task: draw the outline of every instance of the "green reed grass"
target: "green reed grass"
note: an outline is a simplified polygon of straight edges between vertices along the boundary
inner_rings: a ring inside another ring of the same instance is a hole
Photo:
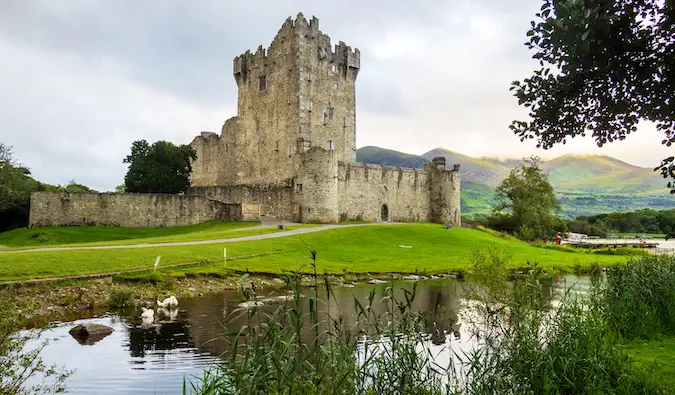
[[[246,314],[248,324],[241,327],[238,332],[227,335],[232,350],[225,358],[225,363],[205,373],[203,377],[190,384],[190,392],[201,394],[437,394],[447,393],[441,379],[446,372],[435,365],[430,352],[419,352],[418,345],[428,341],[428,336],[423,334],[424,314],[412,311],[411,307],[416,294],[416,287],[398,294],[391,285],[385,288],[379,298],[374,288],[366,300],[353,299],[357,316],[348,318],[340,311],[327,276],[319,276],[316,272],[316,253],[312,250],[312,261],[315,283],[304,298],[301,292],[299,275],[292,274],[285,277],[293,298],[269,314],[259,309],[237,310],[231,314]],[[256,301],[252,286],[242,290],[248,302]],[[384,303],[384,313],[376,314],[373,306],[377,303]],[[325,293],[325,298],[320,298],[320,293]],[[186,384],[183,392],[189,392]]]
[[[463,352],[447,348],[450,358],[446,365],[442,365],[434,358],[425,329],[425,313],[413,311],[412,307],[417,291],[415,285],[410,289],[395,289],[393,282],[378,293],[374,287],[366,300],[353,299],[356,317],[346,316],[340,309],[327,278],[316,273],[316,253],[312,250],[313,287],[301,289],[299,274],[289,274],[286,279],[293,298],[269,314],[256,308],[236,311],[231,314],[245,314],[247,323],[236,332],[225,335],[231,344],[231,352],[224,356],[224,362],[183,388],[184,393],[209,394],[555,394],[661,394],[664,390],[647,371],[633,364],[617,343],[619,338],[606,315],[606,290],[596,281],[589,297],[583,299],[575,297],[567,290],[560,295],[560,305],[553,309],[542,288],[543,270],[536,264],[529,264],[527,272],[514,279],[510,276],[511,258],[497,247],[472,254],[472,276],[477,285],[465,299],[475,347]],[[257,300],[253,287],[245,287],[242,292],[251,304]]]
[[[607,269],[607,279],[602,291],[605,313],[612,328],[626,339],[648,339],[666,335],[675,336],[675,257],[663,255],[653,255],[631,259],[628,263],[615,266]]]

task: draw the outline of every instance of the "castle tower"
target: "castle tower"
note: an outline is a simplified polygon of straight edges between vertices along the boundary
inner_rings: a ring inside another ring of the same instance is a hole
[[[429,201],[430,213],[430,221],[437,223],[448,224],[457,226],[461,225],[461,217],[460,208],[461,204],[460,185],[460,164],[455,164],[452,171],[446,171],[446,159],[443,157],[436,157],[429,163],[425,164],[425,168],[429,173],[430,203]]]
[[[337,161],[354,162],[356,154],[355,127],[355,82],[360,66],[360,54],[358,49],[353,50],[342,42],[332,48],[330,38],[319,30],[319,20],[314,17],[308,22],[300,12],[295,20],[287,18],[268,49],[259,46],[255,54],[248,51],[236,57],[233,63],[233,72],[238,88],[238,114],[235,127],[224,127],[221,139],[226,146],[220,149],[220,153],[236,158],[229,166],[224,166],[218,179],[219,184],[257,183],[268,184],[286,183],[296,175],[298,162],[296,156],[298,147],[320,147],[334,152]]]

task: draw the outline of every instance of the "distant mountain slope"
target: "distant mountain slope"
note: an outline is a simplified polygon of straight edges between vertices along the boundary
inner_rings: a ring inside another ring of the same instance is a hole
[[[419,156],[404,153],[373,146],[367,146],[358,149],[356,157],[358,162],[364,163],[375,164],[413,168],[423,168],[425,163],[430,162],[427,160]]]
[[[462,179],[468,181],[480,183],[495,187],[508,175],[509,169],[503,166],[486,160],[469,157],[455,152],[440,148],[436,148],[422,155],[424,159],[431,160],[435,157],[446,157],[446,164],[450,169],[452,165],[459,163],[461,165]]]
[[[650,168],[643,168],[629,164],[608,156],[584,155],[564,155],[543,163],[542,168],[548,172],[550,180],[558,192],[577,192],[611,194],[634,194],[638,195],[667,194],[666,181],[657,173]]]
[[[669,195],[665,180],[650,168],[638,167],[608,156],[592,155],[565,155],[543,162],[542,168],[546,171],[563,207],[563,215],[568,218],[614,211],[631,211],[643,208],[666,209],[675,208],[675,196]],[[439,156],[445,157],[448,167],[457,163],[461,164],[462,180],[462,216],[471,217],[489,213],[495,187],[509,174],[510,170],[521,163],[520,159],[474,158],[441,148],[437,148],[419,156],[372,146],[357,149],[357,160],[365,163],[382,164],[406,167],[422,168],[425,162]]]

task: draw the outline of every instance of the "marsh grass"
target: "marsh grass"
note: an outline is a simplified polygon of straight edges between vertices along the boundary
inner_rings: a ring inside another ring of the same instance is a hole
[[[633,259],[627,263],[608,268],[606,283],[602,288],[603,310],[612,329],[627,339],[650,339],[666,335],[671,336],[675,335],[675,257],[664,255],[652,255]]]
[[[444,346],[446,365],[441,365],[429,343],[430,337],[425,329],[425,314],[412,309],[417,292],[414,285],[409,289],[395,289],[393,281],[378,291],[373,287],[367,299],[353,299],[356,316],[346,316],[339,308],[327,277],[316,274],[316,253],[312,252],[312,270],[315,283],[302,298],[299,274],[288,274],[286,280],[293,296],[287,303],[268,314],[257,308],[237,310],[231,314],[246,316],[247,323],[236,332],[225,336],[232,346],[223,363],[185,386],[183,391],[200,394],[536,394],[661,394],[663,390],[647,370],[633,364],[623,349],[618,344],[619,337],[610,325],[604,312],[604,295],[598,281],[594,282],[590,295],[582,299],[566,289],[554,297],[560,300],[558,308],[551,308],[550,295],[542,287],[543,269],[535,263],[528,263],[528,269],[515,278],[510,274],[511,257],[498,247],[473,253],[471,275],[476,284],[466,301],[471,316],[466,322],[471,329],[474,347],[460,350]],[[253,286],[242,290],[249,303],[257,300]]]
[[[411,310],[417,292],[416,287],[396,293],[392,284],[385,287],[379,296],[374,287],[366,300],[353,299],[356,315],[349,317],[341,312],[327,275],[319,276],[316,272],[316,253],[311,250],[314,283],[305,298],[301,293],[301,276],[297,273],[284,276],[291,292],[289,301],[269,314],[257,308],[234,310],[233,315],[245,314],[248,324],[225,337],[231,344],[231,352],[225,358],[226,362],[190,384],[190,392],[202,394],[433,394],[448,393],[449,385],[442,381],[448,372],[435,364],[431,351],[418,347],[430,339],[424,333],[424,314]],[[252,286],[241,291],[249,302],[257,300]],[[382,303],[383,313],[375,313],[377,303]],[[184,392],[188,391],[186,383]]]
[[[504,259],[499,252],[489,251],[480,255],[474,273],[481,287],[476,294],[474,334],[478,340],[476,348],[465,354],[465,393],[470,394],[655,394],[661,393],[660,385],[645,371],[633,365],[627,355],[617,345],[618,338],[609,325],[599,305],[601,298],[594,287],[589,297],[582,299],[567,290],[556,296],[561,301],[557,309],[552,309],[543,291],[540,268],[532,263],[529,274],[512,280],[509,291],[494,290],[503,278],[498,269]]]

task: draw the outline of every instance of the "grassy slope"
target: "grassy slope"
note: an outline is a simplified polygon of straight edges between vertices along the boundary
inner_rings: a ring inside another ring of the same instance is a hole
[[[544,170],[548,171],[551,182],[559,192],[578,192],[612,194],[633,194],[642,196],[660,194],[666,195],[665,181],[659,174],[648,168],[637,167],[608,156],[586,155],[565,155],[546,162],[542,166]]]
[[[650,371],[671,389],[675,388],[675,338],[668,338],[663,340],[656,340],[644,342],[640,341],[633,341],[624,345],[630,357],[639,365],[649,371]]]
[[[261,224],[258,222],[207,222],[195,225],[161,228],[134,228],[89,226],[85,227],[66,227],[22,228],[0,233],[0,245],[11,247],[40,246],[89,243],[94,242],[107,245],[116,244],[128,244],[154,242],[216,239],[225,233],[250,227]]]
[[[411,168],[423,168],[424,164],[428,162],[426,159],[416,155],[407,154],[402,152],[371,146],[367,146],[358,149],[356,156],[357,161],[364,163],[385,165],[406,167]]]
[[[576,265],[587,265],[598,261],[605,264],[624,261],[626,257],[561,251],[535,247],[510,239],[496,236],[480,230],[461,228],[446,230],[441,225],[423,224],[371,226],[338,229],[297,236],[264,240],[207,245],[127,249],[28,252],[17,254],[0,253],[0,281],[95,273],[142,268],[151,269],[157,255],[162,256],[161,265],[223,258],[223,247],[227,247],[229,260],[227,268],[257,272],[279,272],[296,269],[308,262],[308,251],[305,243],[318,251],[318,271],[323,272],[340,273],[344,270],[355,272],[413,272],[417,271],[444,272],[470,268],[472,252],[493,245],[501,247],[511,255],[514,267],[524,267],[527,261],[535,261],[552,270],[569,271]],[[201,268],[207,271],[217,271],[223,268],[222,262],[204,264]],[[262,256],[238,259],[252,254],[269,254]],[[413,248],[400,248],[399,245],[409,245]]]
[[[488,215],[490,214],[494,195],[494,189],[484,184],[476,183],[469,181],[462,181],[461,186],[461,202],[462,218],[472,218],[477,216]]]

